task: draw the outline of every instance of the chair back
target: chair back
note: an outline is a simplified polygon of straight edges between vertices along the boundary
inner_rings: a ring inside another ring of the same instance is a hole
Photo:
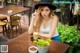
[[[21,17],[19,16],[11,16],[12,20],[12,21],[16,21],[21,19]]]

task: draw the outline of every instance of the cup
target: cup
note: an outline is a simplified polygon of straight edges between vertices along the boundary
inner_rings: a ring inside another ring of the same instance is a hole
[[[10,14],[12,13],[12,10],[8,10],[7,13]]]
[[[38,39],[38,32],[34,32],[33,35],[33,39],[36,39],[34,40]]]
[[[31,46],[28,48],[29,52],[30,53],[37,53],[38,49],[36,46]]]

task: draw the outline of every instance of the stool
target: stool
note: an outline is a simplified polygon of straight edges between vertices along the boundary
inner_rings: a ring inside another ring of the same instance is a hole
[[[0,16],[0,20],[3,21],[3,20],[7,20],[7,17],[5,16]]]
[[[0,15],[0,26],[2,26],[3,30],[3,35],[7,35],[8,34],[7,31],[8,33],[7,28],[6,26],[8,21],[7,19],[7,16],[3,15]],[[5,21],[6,21],[6,22],[5,23]]]
[[[7,26],[6,28],[7,23],[3,21],[0,21],[0,26],[2,26],[3,31],[3,35],[7,35]]]

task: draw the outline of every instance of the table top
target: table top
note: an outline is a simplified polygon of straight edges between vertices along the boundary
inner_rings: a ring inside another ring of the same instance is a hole
[[[12,5],[8,5],[8,6],[1,8],[0,9],[0,14],[2,14],[10,16],[15,14],[20,13],[24,11],[29,10],[29,8],[26,8],[22,6]],[[12,13],[10,14],[9,15],[7,11],[9,10],[12,10]]]
[[[26,32],[13,39],[8,42],[7,45],[9,46],[8,49],[9,47],[8,53],[29,53],[28,48],[31,46],[35,46],[36,44],[35,43],[31,41],[30,37],[32,37]],[[66,51],[69,47],[70,46],[64,43],[53,41],[52,41],[48,50],[48,53],[65,53]]]

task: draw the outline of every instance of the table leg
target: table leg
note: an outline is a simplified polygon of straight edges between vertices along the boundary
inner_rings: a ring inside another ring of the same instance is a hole
[[[13,37],[13,33],[12,24],[12,17],[10,15],[10,39],[14,38]]]
[[[31,6],[28,12],[29,20],[29,26],[30,24],[30,19],[32,11],[32,7]]]

